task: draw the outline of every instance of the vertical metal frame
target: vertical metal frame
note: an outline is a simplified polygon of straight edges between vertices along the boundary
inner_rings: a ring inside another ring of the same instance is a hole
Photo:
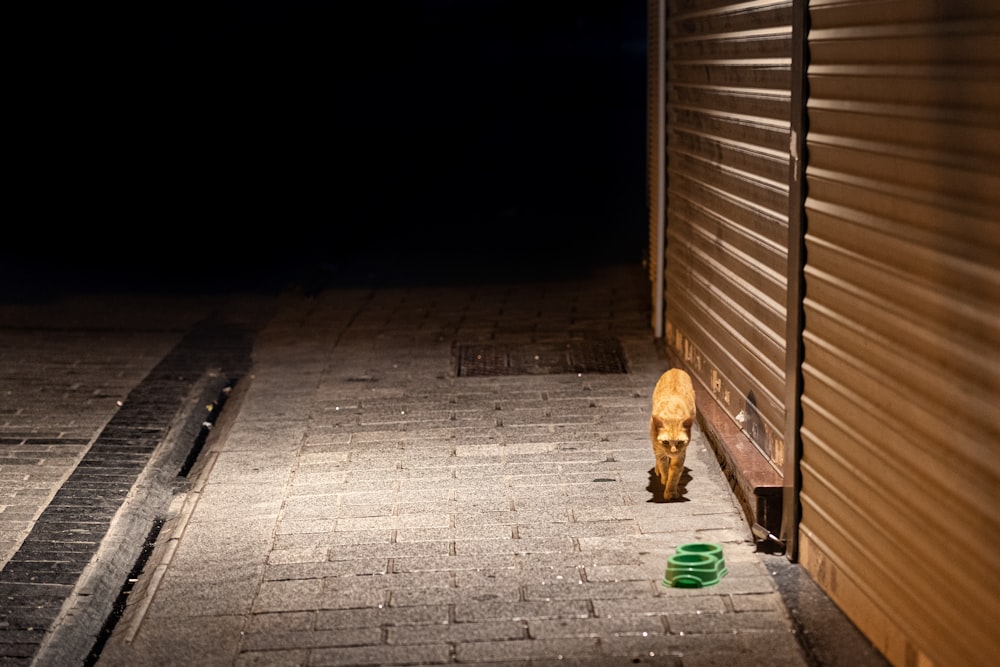
[[[801,484],[800,462],[802,457],[802,441],[801,437],[803,380],[802,376],[805,284],[804,271],[806,260],[805,234],[807,221],[805,216],[807,147],[806,138],[808,123],[806,104],[808,97],[808,35],[809,23],[808,0],[793,0],[793,36],[790,149],[791,156],[790,175],[788,233],[788,284],[787,299],[785,401],[786,414],[784,440],[786,445],[783,466],[783,497],[781,539],[786,544],[786,555],[791,560],[797,560],[797,533],[801,513],[799,499]]]
[[[665,220],[666,200],[666,123],[665,115],[666,101],[666,15],[667,11],[666,0],[656,0],[658,4],[658,65],[657,98],[655,106],[657,117],[656,122],[660,129],[655,150],[657,181],[656,208],[655,215],[657,227],[655,244],[656,256],[650,258],[653,263],[654,283],[653,323],[655,338],[660,339],[664,336],[665,315],[664,310],[665,286],[665,256],[666,224]]]

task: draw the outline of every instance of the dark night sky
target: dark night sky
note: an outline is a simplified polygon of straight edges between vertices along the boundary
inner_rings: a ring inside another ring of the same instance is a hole
[[[20,138],[26,142],[17,183],[27,203],[22,233],[4,248],[7,269],[17,263],[71,272],[173,276],[181,263],[225,265],[238,274],[311,261],[329,267],[393,261],[418,271],[431,265],[496,265],[513,271],[555,256],[571,264],[640,259],[645,243],[645,3],[640,0],[436,0],[341,2],[259,0],[255,2],[155,2],[97,15],[78,7],[71,16],[39,10],[25,22]]]

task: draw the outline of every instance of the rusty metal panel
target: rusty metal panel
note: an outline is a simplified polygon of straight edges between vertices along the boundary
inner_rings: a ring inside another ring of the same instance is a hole
[[[1000,655],[995,623],[1000,616],[1000,552],[996,536],[1000,533],[1000,242],[1000,7],[994,0],[952,2],[813,0],[810,4],[807,198],[803,361],[800,560],[842,608],[894,664],[976,665]]]
[[[717,400],[724,413],[737,422],[778,470],[783,464],[783,452],[789,174],[789,145],[792,37],[792,3],[760,0],[747,2],[670,0],[668,4],[667,111],[668,199],[666,241],[666,340]]]

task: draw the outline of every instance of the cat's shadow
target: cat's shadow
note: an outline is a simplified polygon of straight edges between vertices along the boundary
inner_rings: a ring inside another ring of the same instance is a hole
[[[685,466],[678,482],[678,490],[681,497],[671,500],[664,500],[663,495],[664,487],[654,467],[648,471],[649,477],[649,483],[645,490],[651,492],[652,496],[647,502],[650,503],[667,503],[688,502],[689,500],[686,496],[686,489],[687,483],[691,480],[690,469]]]

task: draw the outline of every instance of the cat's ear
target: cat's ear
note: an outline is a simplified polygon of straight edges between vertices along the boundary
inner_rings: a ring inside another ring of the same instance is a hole
[[[652,422],[657,429],[663,428],[663,421],[658,415],[654,414],[652,417]]]
[[[691,418],[685,419],[682,425],[683,428],[689,430],[692,426],[693,422],[694,421]]]

